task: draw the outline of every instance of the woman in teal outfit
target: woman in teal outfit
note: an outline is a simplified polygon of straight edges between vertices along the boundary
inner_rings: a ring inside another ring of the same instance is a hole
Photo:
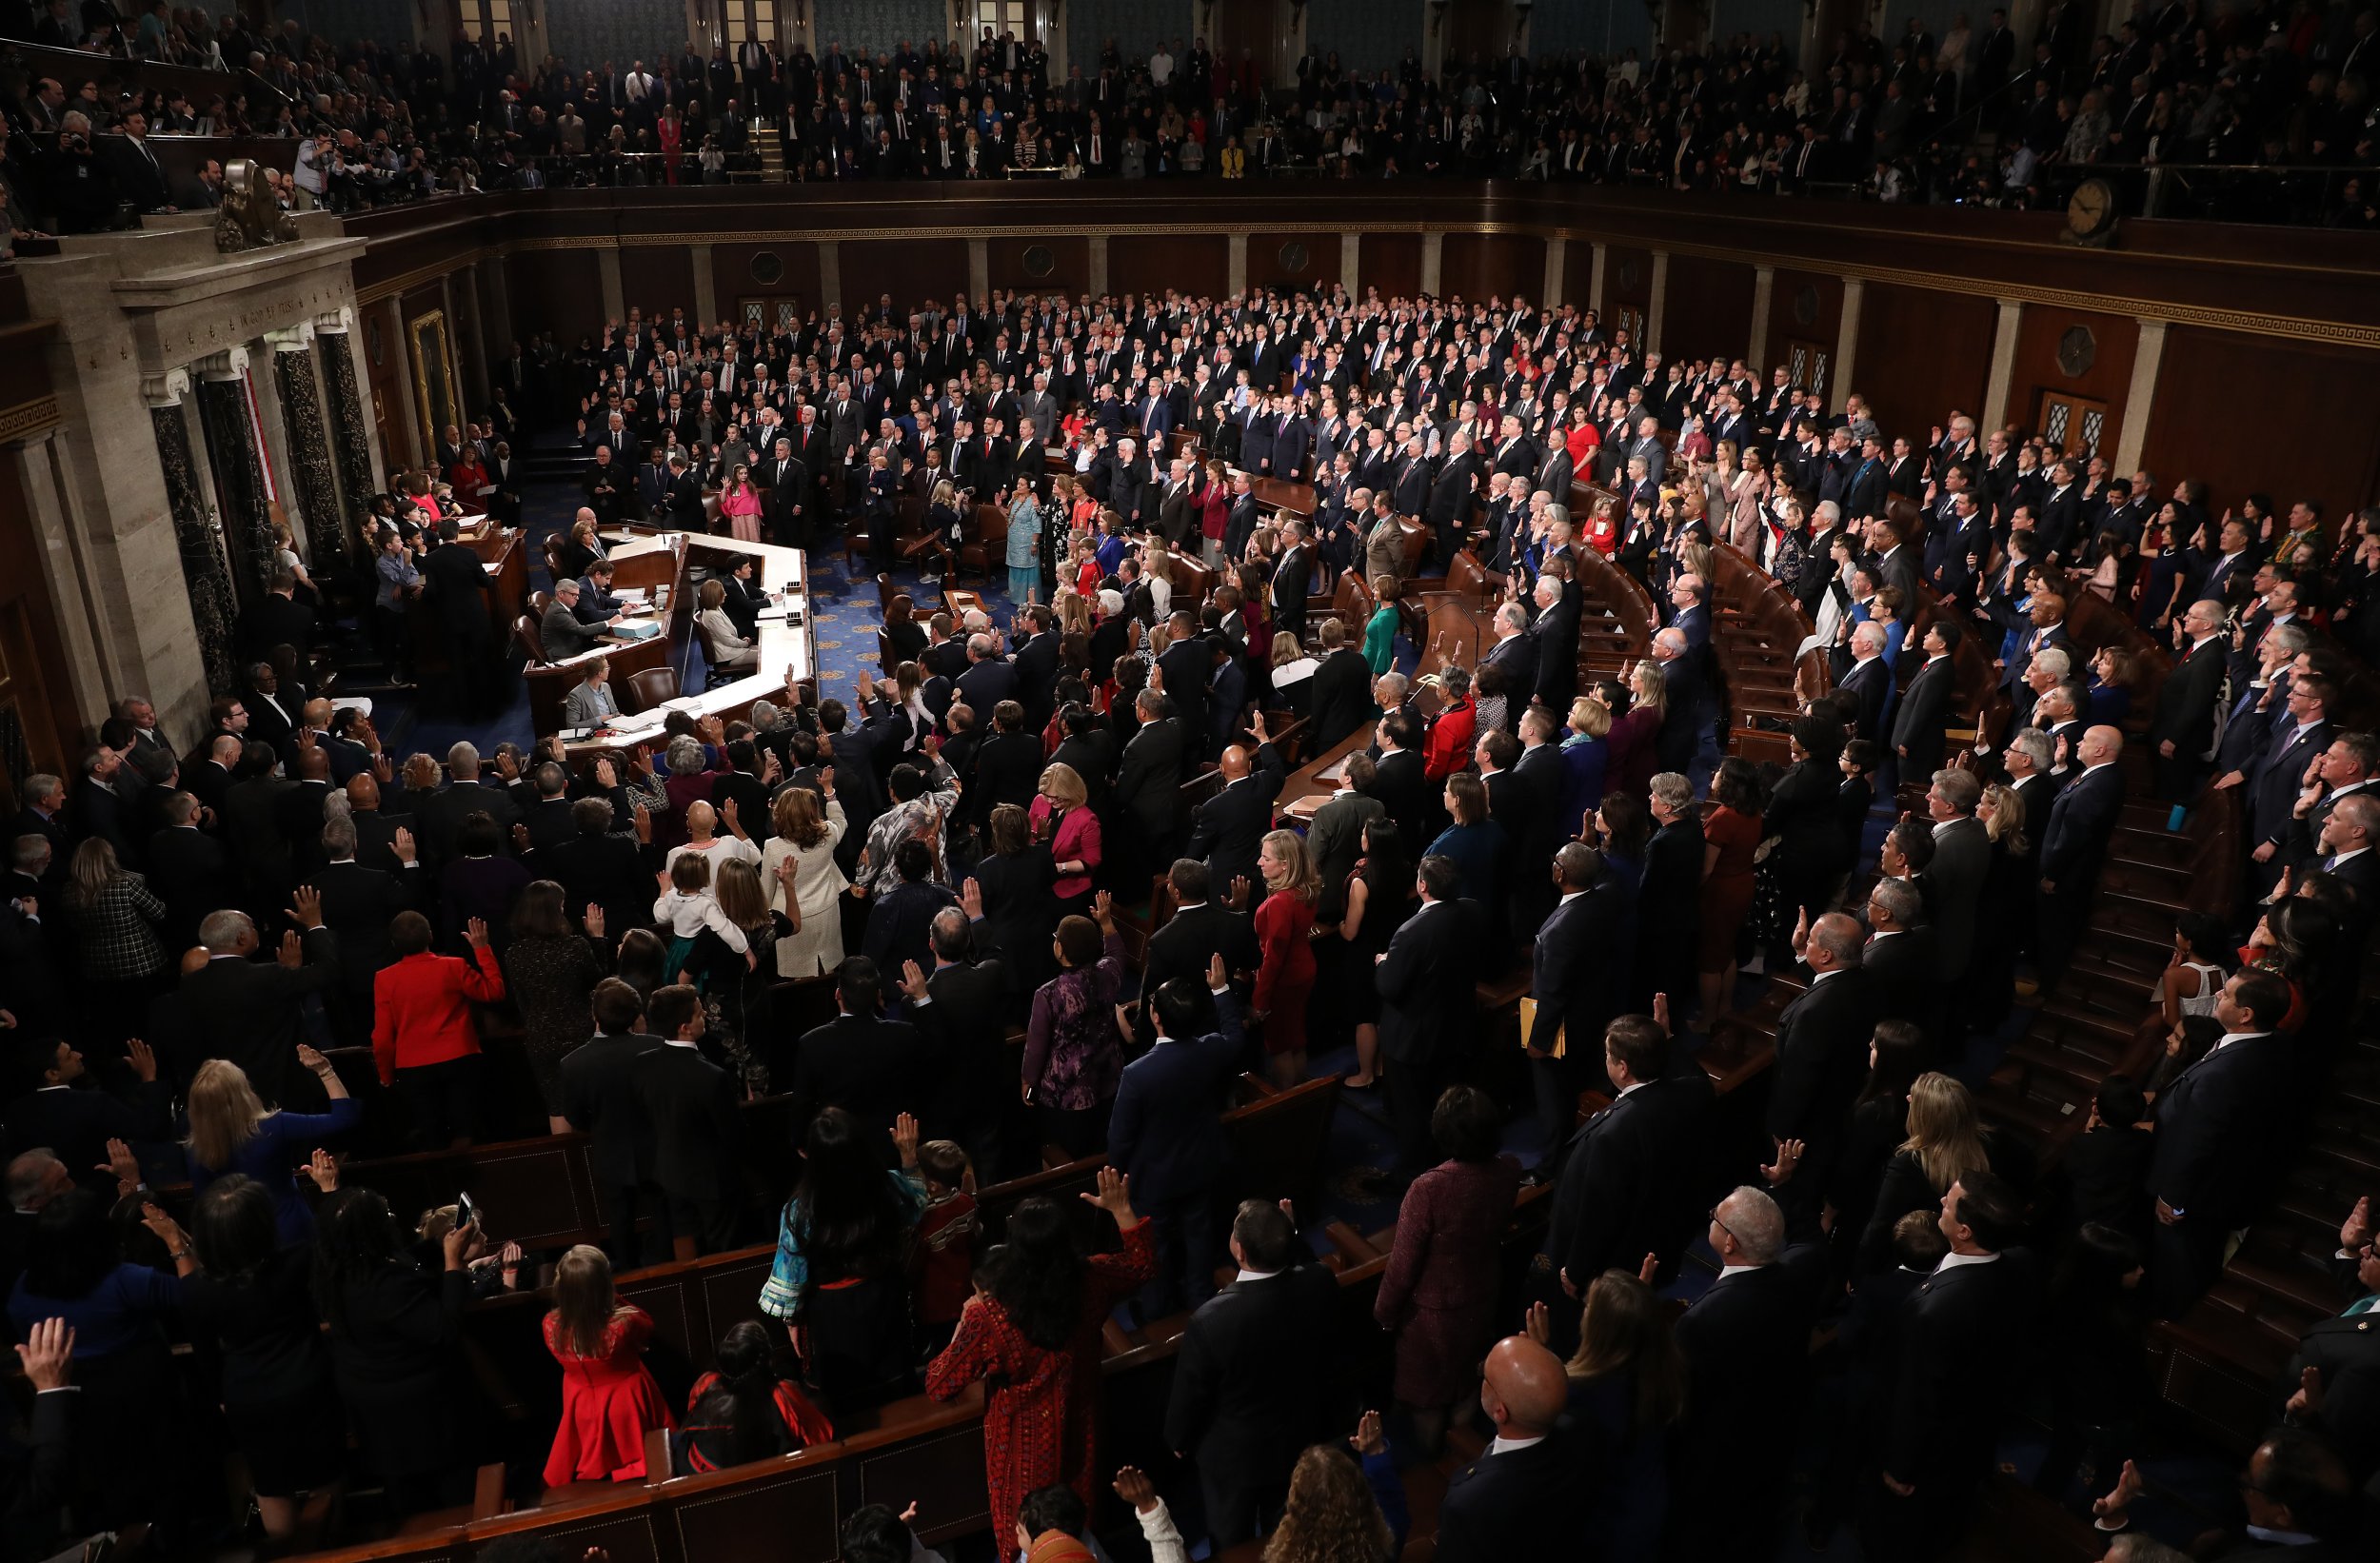
[[[1363,653],[1375,678],[1393,670],[1395,659],[1394,643],[1399,621],[1397,604],[1402,591],[1395,578],[1383,575],[1374,579],[1373,585],[1378,606],[1365,627]]]
[[[1009,512],[1009,527],[1006,539],[1006,563],[1009,580],[1008,594],[1012,603],[1020,608],[1033,600],[1040,582],[1039,554],[1041,518],[1029,479],[1019,477]]]

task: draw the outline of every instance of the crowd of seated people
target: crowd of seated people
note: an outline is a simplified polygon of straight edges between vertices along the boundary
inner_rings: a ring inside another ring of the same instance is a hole
[[[1716,37],[1707,49],[1593,55],[1452,59],[1433,76],[1411,49],[1394,69],[1354,71],[1320,39],[1280,82],[1264,82],[1249,50],[1220,59],[1201,37],[1127,56],[1114,40],[1055,79],[1041,43],[1010,34],[874,49],[687,43],[625,61],[522,60],[509,35],[457,32],[446,55],[369,41],[338,48],[291,23],[265,35],[228,16],[208,47],[209,58],[242,60],[288,102],[255,114],[237,92],[205,105],[145,105],[150,128],[288,135],[305,143],[292,199],[347,208],[444,193],[551,185],[691,184],[759,175],[758,135],[774,136],[794,180],[1244,177],[1294,172],[1347,177],[1492,177],[1760,193],[1856,189],[1884,201],[2054,206],[2090,170],[2199,165],[2263,167],[2285,174],[2193,181],[2194,214],[2362,227],[2378,222],[2370,118],[2373,14],[2354,4],[2201,8],[2135,0],[2111,31],[2096,34],[2079,3],[2048,8],[2030,37],[2018,38],[2004,9],[1957,17],[1938,37],[1913,15],[1890,37],[1855,22],[1806,70],[1783,35]],[[136,33],[169,51],[195,26],[159,9]],[[85,0],[97,30],[70,47],[125,48],[103,0]],[[20,133],[57,129],[29,101],[10,115]],[[106,131],[124,110],[114,101],[86,112],[86,134]]]
[[[214,1463],[141,1454],[211,1405],[274,1545],[303,1547],[463,1502],[490,1429],[455,1345],[476,1297],[538,1290],[562,1412],[520,1474],[552,1488],[649,1477],[647,1432],[690,1474],[803,1449],[910,1395],[950,1401],[981,1385],[993,1534],[1071,1557],[1111,1481],[1155,1549],[1270,1537],[1276,1557],[1393,1555],[1406,1527],[1398,1467],[1445,1460],[1440,1555],[1750,1555],[1852,1528],[1871,1558],[1922,1555],[1960,1533],[2019,1411],[2052,1425],[2042,1491],[2113,1530],[2131,1523],[2152,1395],[2123,1364],[2212,1284],[2350,1035],[2380,877],[2380,750],[2362,718],[2380,519],[2207,496],[1955,411],[1921,439],[1739,362],[1665,363],[1580,310],[1329,296],[977,303],[720,331],[640,310],[576,358],[497,366],[526,406],[582,420],[587,504],[561,556],[582,612],[602,612],[606,535],[650,514],[712,525],[701,488],[749,465],[761,508],[719,517],[817,550],[859,532],[894,564],[899,497],[1003,506],[1018,613],[889,611],[887,668],[847,692],[800,686],[601,759],[551,744],[400,757],[308,686],[315,594],[296,557],[241,630],[252,667],[187,748],[128,699],[72,776],[25,782],[0,920],[9,1317],[35,1396],[6,1506],[37,1554],[137,1521],[200,1545],[240,1524]],[[2184,918],[2151,1007],[2172,1042],[2153,1069],[2100,1082],[2087,1130],[2051,1158],[1983,1091],[2013,1008],[2055,999],[2116,840],[2230,811],[2236,901]],[[1375,1381],[1341,1345],[1337,1282],[1290,1210],[1229,1198],[1220,1119],[1243,1073],[1290,1088],[1352,1042],[1344,1100],[1390,1138],[1370,1183],[1400,1203],[1372,1311],[1395,1367]],[[2369,1209],[2340,1212],[2339,1330],[2314,1328],[2229,1520],[2350,1553],[2372,1521],[2353,1494],[2380,1460],[2356,1322],[2375,1291]],[[585,1134],[604,1243],[493,1251],[470,1206],[401,1209],[349,1171],[367,1091],[424,1150],[544,1128]],[[663,1390],[616,1277],[647,1264],[774,1244],[767,1275],[689,1399]],[[1718,583],[1738,559],[1796,602],[1829,673],[1786,720],[1782,765],[1727,753],[1751,697],[1732,683]],[[1103,1325],[1188,1309],[1162,1420],[1177,1470],[1116,1471],[1098,1415]],[[1732,1131],[1696,1048],[1730,1034],[1747,968],[1791,974],[1751,1147]],[[1083,1220],[1029,1198],[985,1241],[974,1196],[1043,1159],[1105,1157]],[[1662,606],[1641,659],[1582,678],[1582,619],[1620,586]],[[1472,565],[1488,633],[1459,656],[1398,605]],[[802,1156],[773,1183],[740,1103],[782,1098]],[[1531,1001],[1525,1054],[1478,1022],[1478,983],[1510,975]],[[1306,828],[1277,807],[1297,756],[1345,755]],[[418,530],[442,505],[416,479],[384,524],[400,593]],[[1517,1198],[1547,1212],[1517,1296],[1495,1278]],[[2117,657],[2085,657],[2071,628],[2085,593],[2130,623]],[[1962,661],[2009,709],[1972,744],[1952,693]],[[482,425],[442,438],[442,475],[478,468]],[[1359,581],[1361,623],[1309,598]],[[2170,646],[2171,669],[2151,694],[2136,658]],[[803,983],[833,1018],[795,1022]]]

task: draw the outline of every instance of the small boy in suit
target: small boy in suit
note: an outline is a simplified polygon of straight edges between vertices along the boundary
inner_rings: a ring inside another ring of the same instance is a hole
[[[948,1344],[971,1292],[979,1227],[974,1175],[964,1149],[954,1140],[935,1139],[919,1146],[918,1169],[927,1190],[927,1203],[917,1229],[916,1266],[917,1315],[926,1356],[937,1355]]]

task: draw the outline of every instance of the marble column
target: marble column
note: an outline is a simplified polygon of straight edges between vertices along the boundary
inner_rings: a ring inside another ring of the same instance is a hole
[[[246,378],[248,358],[246,348],[234,347],[199,361],[199,406],[208,457],[223,501],[222,522],[235,569],[235,587],[246,587],[240,595],[251,601],[269,589],[275,552],[270,528],[269,505]]]
[[[1340,241],[1340,283],[1352,299],[1361,299],[1361,234],[1358,231],[1350,230],[1342,233]]]
[[[233,652],[237,607],[221,539],[211,519],[203,485],[198,475],[182,401],[189,386],[188,371],[178,369],[145,383],[160,465],[208,694],[219,699],[236,689],[236,665]]]
[[[328,429],[316,382],[312,346],[315,330],[310,321],[289,330],[268,333],[288,438],[288,464],[297,502],[304,517],[314,572],[351,573],[356,558],[339,494]]]
[[[347,310],[316,324],[316,341],[322,367],[326,402],[325,418],[346,504],[344,513],[361,517],[380,485],[374,475],[367,426],[351,350]]]

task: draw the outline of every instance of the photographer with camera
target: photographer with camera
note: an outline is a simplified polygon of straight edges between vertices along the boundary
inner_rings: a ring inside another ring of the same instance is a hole
[[[90,120],[81,111],[70,111],[65,116],[54,147],[42,161],[42,182],[45,199],[62,233],[100,232],[117,226],[122,200],[112,171],[92,151]]]

